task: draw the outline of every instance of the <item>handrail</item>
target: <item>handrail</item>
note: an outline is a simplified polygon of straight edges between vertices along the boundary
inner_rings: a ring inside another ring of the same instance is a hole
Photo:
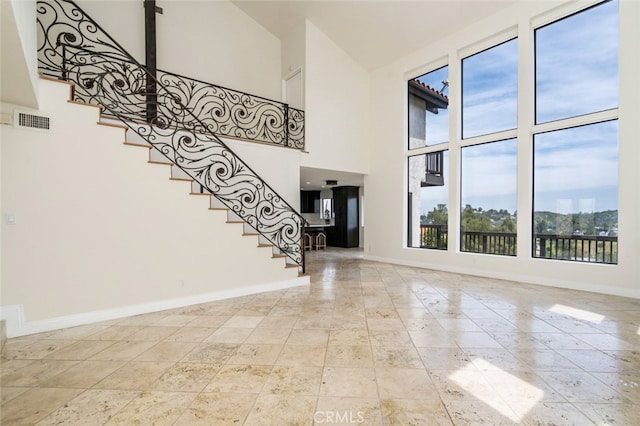
[[[305,147],[304,111],[289,106],[288,104],[163,70],[157,69],[156,78],[180,96],[185,106],[197,112],[198,118],[209,126],[209,129],[219,136],[241,139],[301,150]],[[58,46],[63,43],[85,48],[90,48],[105,54],[114,54],[125,60],[133,59],[128,53],[78,6],[68,0],[43,0],[38,2],[40,44],[38,50],[41,71],[48,76],[61,77],[60,55],[56,54]]]
[[[38,9],[39,17],[46,13],[48,7],[55,15],[49,25],[39,19],[39,27],[42,40],[39,44],[39,62],[46,71],[59,60],[59,73],[75,83],[79,98],[90,99],[99,104],[111,115],[116,117],[153,146],[292,260],[304,269],[304,252],[301,246],[305,219],[245,163],[183,103],[183,99],[152,75],[114,40],[107,36],[113,45],[98,37],[88,38],[104,31],[73,3],[65,0],[40,0]],[[128,119],[146,108],[146,87],[151,80],[156,84],[158,116],[150,123],[137,123]],[[61,24],[56,21],[59,14],[73,17],[77,27],[67,22]],[[107,46],[107,52],[98,52],[88,49],[87,45],[94,48]],[[49,35],[55,35],[55,45]],[[57,11],[52,3],[60,7]]]

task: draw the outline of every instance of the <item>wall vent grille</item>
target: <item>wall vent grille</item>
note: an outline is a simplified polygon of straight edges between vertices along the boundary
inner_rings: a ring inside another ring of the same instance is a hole
[[[48,117],[18,112],[17,115],[17,126],[20,128],[25,128],[43,130],[50,130],[50,118]]]

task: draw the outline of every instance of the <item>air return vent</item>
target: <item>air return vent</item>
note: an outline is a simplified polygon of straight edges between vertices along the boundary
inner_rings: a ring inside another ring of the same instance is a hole
[[[18,128],[27,129],[31,129],[47,131],[50,130],[51,121],[49,117],[48,117],[20,112],[16,112],[16,116],[14,122]]]

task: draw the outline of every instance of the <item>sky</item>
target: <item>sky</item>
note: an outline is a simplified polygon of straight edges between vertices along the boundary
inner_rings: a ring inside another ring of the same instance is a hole
[[[537,124],[618,107],[618,83],[617,55],[618,47],[617,1],[614,0],[535,30],[536,51],[535,118]],[[617,122],[613,121],[535,135],[534,140],[534,210],[563,213],[610,210],[617,209]],[[463,59],[462,66],[462,129],[463,139],[517,128],[517,59],[518,39],[513,39]],[[509,140],[462,148],[461,159],[461,206],[468,204],[485,209],[506,209],[513,213],[516,205],[517,142]],[[448,138],[448,110],[438,115],[427,113],[427,145],[446,142]],[[448,203],[447,187],[429,187],[422,190],[422,212],[430,211],[439,203]],[[441,81],[448,78],[448,67],[444,67],[419,78],[438,91],[442,86]]]

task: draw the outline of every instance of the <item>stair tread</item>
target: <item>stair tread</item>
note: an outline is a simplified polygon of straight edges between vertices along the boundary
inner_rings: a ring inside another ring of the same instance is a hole
[[[122,124],[114,123],[110,123],[99,121],[96,123],[99,125],[111,127],[118,128],[125,130],[125,131],[129,129],[128,128],[126,125]]]
[[[126,141],[122,144],[126,145],[131,146],[141,147],[149,149],[152,147],[150,145],[146,143],[129,141]]]

